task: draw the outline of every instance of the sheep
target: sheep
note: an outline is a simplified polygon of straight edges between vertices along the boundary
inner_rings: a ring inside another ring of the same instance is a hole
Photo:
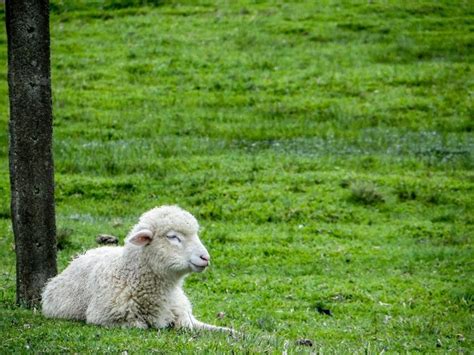
[[[42,293],[42,312],[46,317],[79,320],[83,320],[90,324],[113,327],[160,328],[174,327],[188,329],[203,329],[217,331],[226,331],[234,334],[232,329],[207,324],[197,320],[192,313],[192,307],[182,288],[185,276],[190,272],[203,272],[210,263],[210,255],[198,237],[199,224],[193,215],[177,206],[160,206],[143,214],[127,236],[123,247],[113,246],[105,246],[90,250],[73,260],[63,272],[48,281]]]

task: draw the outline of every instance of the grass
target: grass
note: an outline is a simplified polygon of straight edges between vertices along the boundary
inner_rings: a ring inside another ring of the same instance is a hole
[[[185,285],[198,319],[243,330],[247,336],[237,340],[218,334],[160,331],[105,329],[76,322],[48,320],[36,312],[15,307],[15,264],[9,206],[8,153],[8,100],[6,80],[0,86],[0,189],[3,197],[0,201],[0,352],[239,352],[293,352],[316,351],[335,353],[424,352],[473,352],[473,237],[474,164],[473,111],[474,7],[467,1],[351,1],[294,1],[183,1],[53,0],[51,6],[52,70],[54,116],[57,222],[62,242],[57,262],[62,270],[73,256],[95,246],[95,237],[102,233],[117,235],[121,240],[142,212],[156,205],[176,203],[193,212],[202,223],[201,237],[215,261],[207,273],[189,276]],[[6,33],[0,29],[0,58],[6,79]]]

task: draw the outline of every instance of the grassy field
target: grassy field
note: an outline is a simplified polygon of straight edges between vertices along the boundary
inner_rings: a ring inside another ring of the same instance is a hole
[[[325,353],[436,352],[473,352],[474,256],[474,109],[474,6],[468,1],[227,1],[51,0],[52,67],[58,235],[62,238],[57,262],[62,270],[73,256],[95,246],[95,235],[106,232],[123,238],[142,212],[157,205],[176,203],[194,213],[202,225],[201,237],[215,261],[209,271],[188,278],[185,286],[198,318],[210,323],[234,327],[247,334],[239,340],[224,335],[167,330],[161,331],[106,329],[77,322],[47,320],[38,312],[16,308],[14,255],[9,206],[8,153],[8,93],[6,79],[0,85],[0,352],[205,352],[321,352]],[[5,27],[0,28],[0,70],[7,75]]]

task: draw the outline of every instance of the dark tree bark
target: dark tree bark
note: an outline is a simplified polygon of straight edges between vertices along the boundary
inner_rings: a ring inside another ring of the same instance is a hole
[[[49,0],[6,0],[6,22],[8,41],[8,74],[10,105],[10,148],[9,152],[12,219],[17,260],[17,303],[29,307],[39,304],[42,289],[46,281],[57,273],[56,262],[56,237],[52,148],[52,111],[50,67]]]

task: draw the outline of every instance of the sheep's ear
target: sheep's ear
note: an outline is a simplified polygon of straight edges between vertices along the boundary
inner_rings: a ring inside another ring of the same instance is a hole
[[[138,246],[143,246],[148,245],[152,240],[153,234],[150,230],[146,229],[143,229],[130,236],[128,240],[131,243]]]

